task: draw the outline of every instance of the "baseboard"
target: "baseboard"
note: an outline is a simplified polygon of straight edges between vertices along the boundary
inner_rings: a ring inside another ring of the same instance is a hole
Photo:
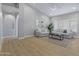
[[[19,39],[25,39],[23,38],[33,37],[35,35],[26,35],[28,36],[19,37]]]
[[[29,37],[33,37],[35,35],[29,35],[21,37],[11,36],[5,36],[1,38],[3,39],[9,38],[16,39],[23,39]]]
[[[18,37],[14,36],[5,36],[1,38],[4,39],[9,38],[18,39]]]

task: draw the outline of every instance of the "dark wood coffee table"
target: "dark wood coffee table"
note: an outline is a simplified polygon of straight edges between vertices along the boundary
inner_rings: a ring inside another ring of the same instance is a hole
[[[62,34],[52,33],[51,34],[50,32],[49,37],[54,39],[63,40],[64,38]]]

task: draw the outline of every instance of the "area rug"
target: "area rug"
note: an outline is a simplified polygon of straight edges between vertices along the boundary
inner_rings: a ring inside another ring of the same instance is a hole
[[[47,40],[48,42],[56,44],[63,47],[69,47],[74,40],[74,38],[72,39],[67,39],[59,40],[46,37],[43,37],[43,40]]]

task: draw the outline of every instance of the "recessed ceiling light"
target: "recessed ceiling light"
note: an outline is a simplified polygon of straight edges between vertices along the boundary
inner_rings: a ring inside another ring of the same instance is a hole
[[[52,16],[54,14],[50,13],[49,15]]]
[[[72,7],[73,10],[77,9],[77,7]]]
[[[51,8],[51,10],[56,10],[56,8]]]
[[[56,10],[57,8],[58,7],[54,6],[50,9],[52,10]]]

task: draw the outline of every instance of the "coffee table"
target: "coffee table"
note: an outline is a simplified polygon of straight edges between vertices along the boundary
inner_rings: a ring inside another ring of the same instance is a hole
[[[64,38],[63,34],[53,33],[51,33],[50,32],[49,37],[54,39],[63,40]]]

